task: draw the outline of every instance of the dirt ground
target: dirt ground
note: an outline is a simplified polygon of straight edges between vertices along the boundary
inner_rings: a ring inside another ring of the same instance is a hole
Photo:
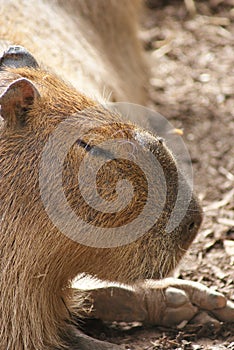
[[[205,217],[202,228],[196,240],[176,273],[176,277],[198,281],[223,293],[234,302],[234,136],[234,0],[184,1],[159,1],[149,0],[150,7],[143,18],[144,30],[142,34],[152,69],[151,93],[154,109],[170,120],[175,126],[183,129],[185,142],[189,149],[194,169],[194,180],[196,189],[204,209]],[[126,350],[191,349],[197,350],[204,349],[234,349],[234,324],[221,324],[217,326],[211,325],[188,324],[183,329],[170,329],[155,327],[148,329],[136,327],[126,331],[102,329],[101,338],[124,345]]]

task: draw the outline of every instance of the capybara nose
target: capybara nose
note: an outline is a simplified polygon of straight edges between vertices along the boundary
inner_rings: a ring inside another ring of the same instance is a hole
[[[193,233],[191,232],[197,231],[201,224],[203,219],[203,215],[202,210],[200,206],[197,201],[196,205],[197,204],[195,208],[194,209],[190,211],[190,208],[189,210],[189,214],[186,225],[188,232]],[[190,215],[190,219],[189,217]]]
[[[198,201],[194,195],[193,195],[186,213],[181,223],[181,229],[183,244],[185,249],[187,249],[190,245],[194,239],[201,225],[203,218],[203,212],[201,207]]]
[[[146,131],[138,129],[135,134],[135,138],[140,145],[150,151],[157,160],[159,166],[158,169],[161,168],[163,176],[159,182],[158,178],[160,173],[154,173],[155,181],[157,185],[158,192],[161,192],[160,197],[165,196],[165,203],[161,217],[163,220],[165,230],[172,236],[177,237],[178,243],[185,249],[187,249],[195,237],[201,224],[203,216],[201,207],[197,199],[194,194],[192,189],[186,176],[182,173],[172,151],[167,148],[166,143],[163,139]],[[155,225],[156,231],[158,226],[162,226],[160,221]]]

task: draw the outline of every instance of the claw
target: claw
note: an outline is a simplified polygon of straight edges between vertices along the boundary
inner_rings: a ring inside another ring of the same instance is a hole
[[[189,301],[189,299],[186,293],[182,290],[177,289],[173,287],[168,287],[165,292],[167,306],[168,304],[169,308],[170,306],[176,308],[182,305],[183,305]]]
[[[162,320],[162,325],[167,326],[174,326],[178,325],[182,322],[191,320],[196,314],[198,312],[198,308],[189,303],[190,304],[183,305],[182,307],[176,308],[166,308],[165,310],[165,314]]]
[[[234,303],[230,301],[227,301],[226,306],[222,308],[216,310],[212,310],[212,315],[213,313],[215,317],[221,321],[226,322],[234,322]]]

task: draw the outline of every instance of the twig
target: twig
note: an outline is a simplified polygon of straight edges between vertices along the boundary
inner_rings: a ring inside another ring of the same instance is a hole
[[[184,0],[185,6],[188,12],[191,16],[194,16],[196,13],[197,12],[196,7],[194,1],[195,0]]]
[[[234,189],[231,190],[231,191],[227,193],[223,199],[221,201],[215,202],[205,207],[204,206],[204,211],[206,212],[221,208],[222,207],[223,207],[230,203],[231,199],[233,199],[234,195]]]
[[[226,226],[229,226],[234,227],[234,220],[226,218],[219,218],[218,217],[217,222]]]

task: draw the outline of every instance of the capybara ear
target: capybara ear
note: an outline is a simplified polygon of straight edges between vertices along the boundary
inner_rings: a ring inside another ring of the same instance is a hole
[[[0,96],[0,101],[1,109],[0,113],[2,118],[5,120],[7,127],[13,128],[18,127],[25,126],[27,113],[30,108],[34,102],[36,98],[40,96],[38,91],[34,85],[29,80],[24,78],[21,78],[16,80],[8,86],[4,92]]]
[[[38,68],[38,64],[37,62],[31,53],[27,51],[24,47],[17,45],[11,45],[13,46],[9,46],[0,59],[0,70],[2,70],[7,67],[18,68],[23,67]]]

